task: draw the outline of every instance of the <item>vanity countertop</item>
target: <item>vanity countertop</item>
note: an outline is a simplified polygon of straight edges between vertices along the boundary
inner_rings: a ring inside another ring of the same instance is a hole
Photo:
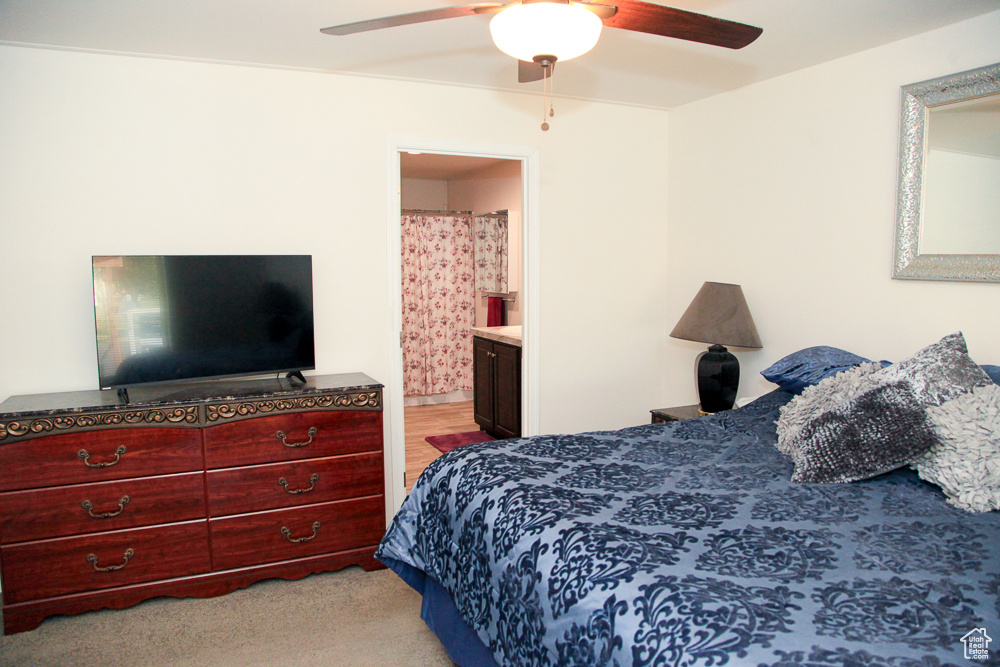
[[[471,329],[473,336],[484,338],[511,345],[521,347],[522,328],[519,324],[515,326],[475,327]]]

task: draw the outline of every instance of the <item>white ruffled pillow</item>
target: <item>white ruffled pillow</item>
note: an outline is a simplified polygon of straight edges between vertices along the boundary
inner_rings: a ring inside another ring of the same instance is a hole
[[[951,504],[962,509],[975,512],[984,512],[1000,508],[1000,386],[992,384],[985,386],[975,387],[972,391],[935,407],[929,407],[926,411],[941,442],[912,463],[920,477],[941,487]]]

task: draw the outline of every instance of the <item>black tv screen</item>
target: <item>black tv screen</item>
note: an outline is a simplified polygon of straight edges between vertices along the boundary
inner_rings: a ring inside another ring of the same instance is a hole
[[[204,255],[198,256],[93,256],[93,281],[99,378],[102,389],[157,383],[310,370],[315,368],[311,255]]]

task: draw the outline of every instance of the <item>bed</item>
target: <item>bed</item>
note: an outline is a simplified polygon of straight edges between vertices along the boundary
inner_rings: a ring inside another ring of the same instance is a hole
[[[458,665],[770,665],[930,667],[965,663],[969,647],[995,659],[1000,653],[1000,526],[997,511],[969,511],[939,486],[922,479],[923,471],[897,461],[863,479],[832,483],[793,483],[808,456],[779,451],[784,414],[831,382],[815,379],[797,392],[781,387],[739,409],[691,420],[572,435],[546,435],[462,446],[434,461],[421,476],[386,532],[376,556],[424,596],[422,615]],[[860,401],[873,409],[872,386],[894,385],[873,407],[892,429],[909,419],[892,410],[933,412],[934,405],[999,389],[985,374],[949,397],[926,398],[941,386],[909,377],[903,401],[896,394],[900,365],[850,363],[825,377],[860,375],[869,384]],[[837,405],[849,430],[867,418],[845,410],[842,386]],[[836,433],[837,448],[853,436]],[[910,425],[906,441],[920,441]]]

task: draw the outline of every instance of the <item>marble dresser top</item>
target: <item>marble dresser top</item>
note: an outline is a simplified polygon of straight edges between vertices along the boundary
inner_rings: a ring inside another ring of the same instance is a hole
[[[521,348],[522,328],[519,324],[515,326],[481,327],[474,327],[471,329],[473,336],[484,338],[511,345]]]
[[[55,415],[61,413],[83,413],[95,411],[130,411],[147,408],[167,408],[205,403],[211,401],[227,401],[251,398],[265,400],[292,396],[299,397],[333,392],[372,391],[384,386],[362,373],[345,373],[341,374],[308,376],[306,385],[294,384],[283,378],[220,380],[198,383],[137,386],[130,389],[131,402],[123,403],[114,390],[95,390],[12,396],[0,404],[0,419],[23,419]]]

